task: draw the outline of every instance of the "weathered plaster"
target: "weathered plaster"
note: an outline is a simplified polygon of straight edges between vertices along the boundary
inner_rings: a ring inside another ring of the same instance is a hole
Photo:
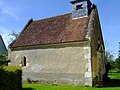
[[[52,82],[53,84],[57,84],[74,85],[85,85],[85,83],[93,83],[89,79],[91,75],[90,73],[91,73],[90,67],[91,63],[89,60],[90,60],[90,46],[89,42],[85,41],[83,42],[75,42],[64,44],[56,45],[56,49],[55,46],[55,45],[42,46],[42,47],[38,49],[20,50],[14,50],[9,53],[10,55],[11,64],[10,62],[9,65],[11,65],[16,66],[21,65],[21,57],[25,56],[27,59],[27,66],[25,67],[23,67],[23,81],[27,81],[27,79],[30,79],[32,81],[37,81],[41,83],[48,83]],[[47,48],[47,47],[51,47],[52,48]],[[89,85],[91,86],[91,84],[86,84]],[[85,80],[86,78],[86,82]],[[88,49],[85,49],[86,48]],[[89,66],[86,66],[87,65]]]

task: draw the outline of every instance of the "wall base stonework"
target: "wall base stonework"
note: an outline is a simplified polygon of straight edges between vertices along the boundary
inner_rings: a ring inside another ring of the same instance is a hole
[[[85,79],[83,75],[81,74],[75,73],[77,74],[66,73],[68,74],[64,73],[32,73],[32,75],[29,71],[28,73],[24,72],[22,78],[23,76],[23,82],[32,83],[36,83],[49,84],[64,85],[76,85],[74,86],[84,85],[85,82],[84,81]]]

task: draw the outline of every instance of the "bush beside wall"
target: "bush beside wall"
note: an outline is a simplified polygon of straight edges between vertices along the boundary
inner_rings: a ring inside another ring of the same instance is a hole
[[[20,67],[12,66],[1,66],[0,69],[0,90],[21,90],[22,88],[22,76],[21,78],[22,74],[22,71]]]

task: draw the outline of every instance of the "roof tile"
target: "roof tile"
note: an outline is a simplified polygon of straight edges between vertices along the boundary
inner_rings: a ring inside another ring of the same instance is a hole
[[[65,42],[78,41],[84,40],[86,35],[88,22],[89,21],[89,17],[85,17],[77,19],[73,19],[71,18],[71,14],[69,13],[70,14],[66,14],[53,17],[39,20],[34,20],[36,21],[31,22],[29,26],[23,30],[19,37],[18,37],[15,42],[10,45],[10,47],[19,47],[30,46],[46,44],[52,44]]]

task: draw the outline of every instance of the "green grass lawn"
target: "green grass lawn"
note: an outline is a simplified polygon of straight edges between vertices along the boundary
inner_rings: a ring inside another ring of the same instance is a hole
[[[120,73],[112,72],[108,74],[110,75],[108,76],[112,79],[105,85],[107,86],[96,88],[98,87],[88,87],[74,86],[59,86],[49,85],[35,84],[23,84],[23,89],[21,90],[120,90]]]
[[[120,73],[114,72],[116,71],[112,71],[109,73],[109,77],[112,79],[119,79],[120,81]]]
[[[120,87],[103,87],[99,88],[91,87],[87,87],[73,86],[54,86],[48,85],[34,84],[23,84],[23,90],[120,90]]]

